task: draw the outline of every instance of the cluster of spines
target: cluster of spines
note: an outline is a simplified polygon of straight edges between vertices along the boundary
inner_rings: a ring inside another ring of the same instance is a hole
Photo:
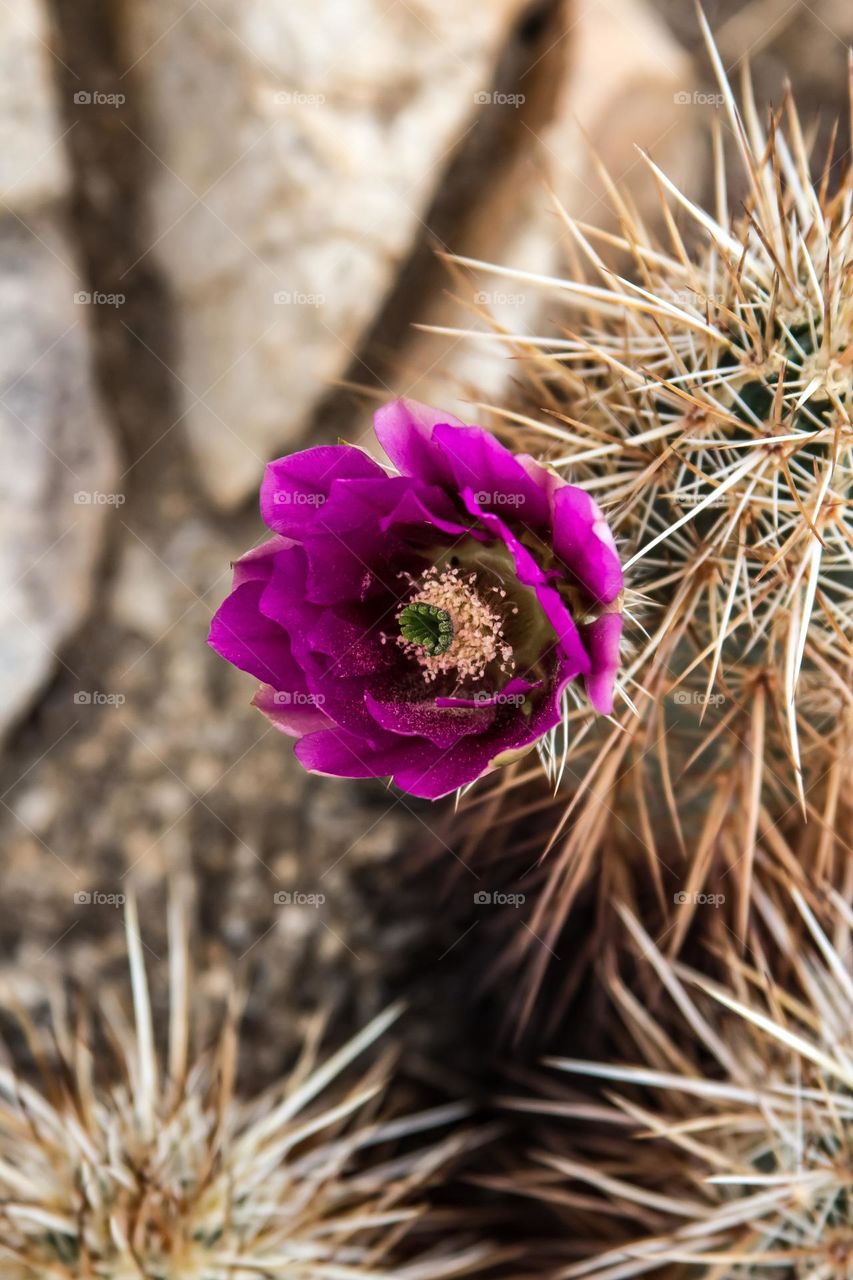
[[[661,921],[673,946],[683,941],[694,913],[669,910],[673,889],[703,890],[725,875],[730,926],[742,937],[747,927],[758,851],[774,856],[787,831],[806,820],[822,829],[821,864],[841,872],[850,855],[834,819],[853,779],[853,276],[853,168],[835,175],[831,154],[815,178],[792,96],[762,125],[746,71],[739,108],[706,25],[705,30],[724,105],[713,132],[714,212],[687,198],[647,156],[645,160],[662,196],[663,241],[656,241],[604,173],[620,226],[614,234],[578,222],[561,209],[572,276],[544,277],[463,258],[457,265],[509,275],[565,305],[563,335],[556,337],[480,331],[469,338],[513,347],[515,384],[526,382],[525,398],[511,408],[488,406],[498,429],[592,493],[606,511],[622,553],[627,580],[625,654],[614,721],[598,723],[583,704],[567,700],[563,722],[539,751],[559,795],[529,798],[535,768],[516,766],[465,799],[471,831],[499,793],[506,813],[515,792],[528,830],[532,811],[556,816],[545,843],[544,889],[520,946],[528,950],[538,983],[580,889],[599,873],[604,861],[621,857],[658,892]],[[742,209],[728,198],[724,130],[749,188]],[[622,275],[612,263],[620,256],[631,264]]]

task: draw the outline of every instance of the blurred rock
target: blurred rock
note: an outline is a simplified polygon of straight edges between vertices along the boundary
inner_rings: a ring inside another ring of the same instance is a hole
[[[125,544],[112,588],[112,610],[116,621],[121,625],[137,632],[151,641],[157,641],[175,619],[174,608],[186,608],[186,601],[174,601],[174,581],[170,579],[169,567],[153,556],[143,544],[132,537]]]
[[[592,156],[595,152],[624,198],[633,202],[652,225],[660,218],[657,190],[637,150],[646,148],[673,179],[689,188],[698,172],[700,116],[677,106],[674,95],[692,80],[692,61],[643,0],[622,0],[618,9],[602,0],[566,7],[564,23],[570,56],[552,68],[543,60],[523,82],[529,87],[534,77],[559,76],[558,88],[547,119],[521,117],[522,143],[511,163],[499,170],[449,247],[458,254],[547,278],[572,271],[565,255],[569,239],[557,203],[573,217],[612,230],[615,217]],[[417,320],[434,325],[484,331],[483,340],[459,340],[456,335],[413,334],[400,356],[400,387],[416,399],[440,403],[463,418],[472,418],[472,400],[500,402],[514,373],[510,346],[494,339],[494,324],[478,317],[471,304],[509,334],[553,335],[560,318],[554,314],[554,293],[529,280],[478,270],[472,279],[453,288],[456,300],[448,296],[446,274],[424,301]]]
[[[266,458],[300,440],[315,404],[345,371],[418,232],[449,154],[465,133],[488,95],[498,52],[527,0],[428,0],[388,6],[379,0],[319,0],[307,7],[276,0],[216,0],[187,8],[184,0],[151,0],[125,6],[128,50],[152,149],[151,241],[177,298],[183,354],[177,371],[185,390],[186,421],[199,472],[211,496],[224,507],[236,506],[256,485]]]
[[[0,351],[0,733],[27,707],[35,692],[57,665],[56,649],[81,620],[87,610],[106,512],[115,504],[116,460],[94,394],[89,368],[90,352],[85,320],[87,309],[62,221],[68,178],[62,147],[63,130],[53,103],[48,31],[41,5],[22,0],[14,8],[0,6],[0,180],[3,186],[3,212],[0,216],[0,329],[5,337]]]
[[[60,143],[62,131],[56,116],[49,45],[50,35],[42,0],[16,0],[14,5],[0,4],[0,190],[3,202],[18,211],[64,194],[68,178],[66,156]]]

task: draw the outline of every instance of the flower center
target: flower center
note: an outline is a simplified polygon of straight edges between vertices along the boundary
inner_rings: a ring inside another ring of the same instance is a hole
[[[437,656],[447,651],[453,642],[454,629],[450,614],[446,610],[422,601],[417,601],[407,605],[398,616],[401,634],[408,643],[423,650],[428,656]]]
[[[497,663],[500,671],[506,673],[514,668],[512,648],[504,638],[504,621],[499,610],[507,592],[497,585],[478,590],[477,574],[454,567],[431,567],[418,582],[410,580],[417,593],[396,613],[400,634],[396,639],[405,652],[416,659],[427,682],[433,682],[440,675],[454,671],[460,680],[481,680],[492,663]],[[483,596],[487,594],[493,598],[489,602]],[[514,605],[510,612],[518,613]]]

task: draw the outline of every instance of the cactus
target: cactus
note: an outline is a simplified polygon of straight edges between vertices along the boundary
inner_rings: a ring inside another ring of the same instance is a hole
[[[469,259],[455,260],[472,271],[497,271],[546,292],[549,316],[559,309],[563,327],[558,338],[481,331],[468,340],[500,342],[515,356],[516,403],[487,408],[500,432],[591,492],[610,520],[624,559],[626,635],[618,705],[610,722],[595,721],[586,706],[574,703],[542,752],[556,794],[529,791],[534,768],[519,766],[464,799],[465,831],[474,847],[479,823],[523,810],[525,840],[537,812],[550,821],[540,843],[543,885],[529,928],[514,944],[530,955],[535,989],[578,894],[606,866],[618,870],[599,877],[603,910],[616,878],[635,903],[651,888],[669,953],[676,954],[696,918],[692,905],[703,892],[724,893],[729,927],[745,938],[758,859],[800,880],[850,883],[850,848],[842,837],[853,779],[853,167],[837,176],[830,151],[815,176],[792,93],[763,127],[746,72],[739,106],[705,25],[724,106],[713,133],[714,212],[690,200],[645,156],[661,195],[663,236],[653,237],[606,176],[620,229],[604,233],[561,213],[572,272],[567,278],[542,277]],[[782,852],[792,840],[809,856],[807,865],[787,862]]]
[[[828,930],[799,890],[771,895],[756,887],[749,957],[722,926],[718,940],[726,979],[718,983],[682,964],[669,962],[629,911],[622,916],[639,954],[630,988],[610,956],[608,985],[614,1009],[609,1062],[551,1059],[564,1084],[560,1092],[549,1077],[545,1103],[529,1098],[510,1100],[511,1108],[541,1114],[539,1151],[528,1167],[496,1185],[554,1205],[551,1279],[628,1280],[633,1276],[752,1277],[822,1277],[826,1280],[848,1280],[853,1271],[853,971],[851,960],[852,911],[839,893],[820,904]],[[570,1088],[575,1081],[593,1085],[604,1097],[591,1098]],[[646,1000],[638,998],[637,983],[647,988]]]
[[[472,1139],[461,1126],[431,1145],[422,1135],[458,1119],[465,1107],[445,1106],[415,1115],[391,1116],[385,1104],[390,1065],[387,1052],[357,1079],[342,1080],[354,1061],[378,1042],[399,1010],[385,1012],[324,1062],[316,1053],[323,1019],[313,1018],[294,1072],[271,1090],[246,1099],[235,1092],[238,1046],[236,1001],[230,1001],[216,1046],[194,1062],[189,1055],[192,1022],[184,913],[173,907],[170,917],[170,1029],[168,1055],[164,1063],[155,1047],[150,995],[133,901],[127,908],[127,936],[136,1025],[104,1009],[99,1016],[115,1057],[95,1069],[97,1040],[87,1032],[70,1033],[62,1018],[53,1028],[37,1027],[24,1015],[20,1025],[43,1072],[41,1091],[5,1068],[0,1083],[0,1270],[7,1280],[60,1280],[88,1276],[109,1280],[232,1280],[281,1276],[301,1280],[387,1275],[409,1280],[471,1274],[489,1250],[448,1233],[446,1214],[440,1230],[414,1246],[407,1234],[430,1218],[423,1205],[426,1190]]]

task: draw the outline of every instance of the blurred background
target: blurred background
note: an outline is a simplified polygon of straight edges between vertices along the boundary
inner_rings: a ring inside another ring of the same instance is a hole
[[[150,962],[164,955],[164,883],[181,876],[194,896],[198,941],[214,983],[218,965],[252,966],[253,1071],[275,1074],[303,1010],[319,1000],[344,1005],[353,1022],[366,1019],[408,969],[448,993],[462,981],[452,924],[424,922],[423,897],[406,891],[406,854],[431,846],[450,859],[443,811],[369,784],[309,778],[294,765],[289,745],[249,706],[253,685],[205,648],[209,617],[229,587],[230,561],[262,535],[255,499],[265,460],[310,442],[365,441],[372,403],[401,392],[476,417],[472,402],[511,396],[513,367],[472,342],[422,332],[414,324],[482,326],[485,313],[518,332],[547,333],[554,325],[534,286],[450,271],[441,254],[459,253],[548,275],[565,269],[566,238],[549,190],[580,220],[608,224],[611,212],[589,145],[652,221],[658,197],[635,148],[642,146],[694,196],[707,192],[709,123],[722,113],[695,11],[680,0],[162,0],[0,0],[0,521],[0,835],[3,857],[0,975],[38,983],[51,968],[87,981],[123,956],[120,903],[131,887],[140,895]],[[710,0],[704,7],[732,81],[751,62],[759,106],[779,105],[790,78],[804,119],[823,143],[837,114],[846,119],[847,46],[853,36],[853,8],[843,0]],[[302,905],[275,897],[299,892],[316,900]]]

